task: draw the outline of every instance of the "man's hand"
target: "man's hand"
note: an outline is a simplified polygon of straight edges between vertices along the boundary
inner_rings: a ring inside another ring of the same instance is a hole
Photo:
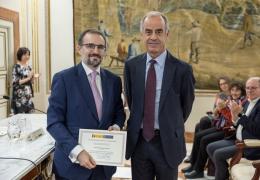
[[[89,153],[86,151],[84,150],[80,152],[77,158],[81,166],[82,166],[88,169],[92,169],[96,167],[96,163]]]
[[[109,126],[108,130],[110,131],[114,130],[115,131],[120,131],[120,127],[118,125],[114,124],[113,126]]]
[[[232,117],[232,121],[235,122],[238,118],[238,114],[242,112],[243,109],[241,101],[240,101],[238,105],[235,101],[231,101],[230,104],[230,108]]]

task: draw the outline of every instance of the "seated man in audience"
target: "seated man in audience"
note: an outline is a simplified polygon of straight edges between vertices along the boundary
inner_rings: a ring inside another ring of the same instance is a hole
[[[236,132],[235,136],[229,137],[229,139],[222,140],[211,143],[207,146],[207,150],[208,154],[214,163],[216,171],[215,172],[215,180],[223,180],[228,179],[229,175],[228,166],[227,160],[233,156],[236,152],[236,148],[235,143],[236,139],[238,140],[251,139],[260,139],[260,81],[260,77],[252,77],[247,80],[246,85],[246,92],[248,99],[249,103],[246,109],[245,113],[243,113],[242,103],[237,104],[236,102],[232,102],[230,107],[233,121],[236,126]],[[259,149],[246,149],[244,153],[244,157],[251,160],[259,159],[260,157]]]
[[[229,104],[230,101],[233,100],[237,102],[240,101],[244,102],[245,92],[243,84],[239,82],[231,82],[230,96],[227,96],[221,92],[216,103],[216,107],[213,114],[214,114],[212,122],[212,127],[201,131],[196,134],[194,139],[192,153],[191,152],[192,159],[191,164],[188,168],[182,169],[182,172],[185,172],[185,177],[191,179],[200,178],[204,176],[204,173],[203,173],[208,157],[206,150],[207,145],[215,141],[223,139],[225,134],[223,128],[229,127],[233,125],[232,120]]]

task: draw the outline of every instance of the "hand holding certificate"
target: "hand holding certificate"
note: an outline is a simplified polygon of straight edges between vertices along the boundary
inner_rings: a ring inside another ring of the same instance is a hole
[[[126,141],[126,132],[124,131],[112,131],[102,130],[84,129],[80,129],[79,134],[79,144],[81,144],[88,153],[92,156],[95,161],[97,165],[118,166],[123,166],[125,157]]]

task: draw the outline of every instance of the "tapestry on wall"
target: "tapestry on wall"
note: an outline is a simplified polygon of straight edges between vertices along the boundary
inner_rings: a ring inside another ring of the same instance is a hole
[[[144,52],[144,48],[140,36],[140,20],[149,10],[156,10],[164,13],[169,18],[170,32],[167,44],[167,49],[178,58],[192,65],[196,81],[196,89],[217,89],[216,82],[218,77],[225,75],[232,79],[244,81],[250,76],[260,76],[260,0],[144,0],[140,1],[136,0],[74,0],[74,35],[76,44],[79,33],[88,28],[97,28],[102,31],[109,41],[109,46],[107,56],[101,64],[106,68],[122,76],[123,72],[124,63],[126,59],[140,53]],[[80,61],[75,49],[76,64]]]

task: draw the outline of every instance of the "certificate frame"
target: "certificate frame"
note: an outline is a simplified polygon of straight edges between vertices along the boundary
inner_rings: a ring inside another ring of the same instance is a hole
[[[97,165],[116,166],[124,166],[125,157],[126,145],[127,132],[125,131],[111,131],[105,130],[85,129],[80,129],[79,132],[79,137],[78,141],[81,146],[93,157],[96,162]]]

